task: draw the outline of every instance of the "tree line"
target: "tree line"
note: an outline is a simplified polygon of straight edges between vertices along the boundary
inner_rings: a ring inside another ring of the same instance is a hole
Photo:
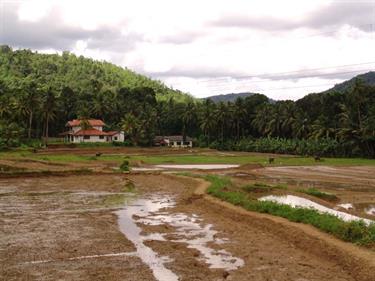
[[[167,87],[160,82],[105,62],[100,62],[66,53],[59,55],[44,55],[25,50],[15,50],[3,45],[0,49],[0,142],[4,146],[14,146],[26,140],[57,135],[64,130],[66,121],[76,118],[98,118],[104,120],[109,129],[123,129],[126,133],[128,144],[139,145],[152,145],[155,135],[180,135],[195,137],[197,145],[214,147],[220,149],[322,155],[375,157],[375,89],[359,79],[345,91],[310,94],[297,101],[282,101],[270,102],[266,96],[257,94],[231,102],[223,102],[215,103],[208,99],[199,100]]]

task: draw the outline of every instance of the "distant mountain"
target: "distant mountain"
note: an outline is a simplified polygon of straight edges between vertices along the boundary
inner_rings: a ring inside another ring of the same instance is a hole
[[[235,93],[216,95],[207,97],[204,99],[209,99],[216,103],[221,102],[232,102],[236,101],[236,99],[240,98],[244,98],[252,96],[257,94],[259,93],[244,92],[240,92],[242,93]],[[269,98],[268,98],[270,103],[274,103],[276,101]]]
[[[350,90],[354,85],[355,84],[355,80],[359,78],[360,79],[366,84],[371,86],[375,86],[375,72],[373,71],[371,71],[366,73],[358,75],[352,78],[351,79],[335,85],[335,86],[328,90],[321,92],[324,93],[337,91],[335,92],[345,92],[346,90]]]
[[[207,97],[206,99],[209,99],[216,103],[217,102],[222,102],[220,101],[227,102],[234,102],[238,97],[245,98],[253,95],[256,93],[245,92],[241,92],[243,93],[235,93],[216,95]]]

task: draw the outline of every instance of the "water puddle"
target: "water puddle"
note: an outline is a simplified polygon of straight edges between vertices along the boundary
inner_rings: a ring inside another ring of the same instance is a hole
[[[259,198],[260,201],[272,201],[277,203],[289,205],[293,207],[311,208],[316,210],[322,213],[326,213],[337,216],[339,218],[345,221],[355,221],[362,220],[368,225],[374,222],[372,220],[366,219],[359,217],[343,212],[338,211],[324,206],[314,202],[308,199],[292,195],[280,196],[269,195],[264,197]]]
[[[131,171],[137,171],[141,172],[146,171],[159,171],[163,170],[162,168],[152,167],[133,167],[132,166]]]
[[[194,169],[207,170],[226,169],[235,168],[239,167],[239,165],[233,164],[184,164],[180,165],[176,164],[164,164],[160,165],[155,165],[155,167],[165,169]]]
[[[353,204],[349,203],[341,203],[343,204],[338,204],[336,207],[342,208],[348,210],[353,210],[354,208]]]
[[[375,217],[375,205],[373,205],[369,206],[369,207],[365,209],[365,212],[370,215],[374,215]]]
[[[243,260],[232,256],[230,253],[223,249],[219,250],[213,249],[208,246],[209,243],[222,244],[228,240],[216,238],[218,232],[214,230],[212,224],[203,224],[203,220],[196,215],[189,215],[182,213],[170,213],[165,210],[172,207],[176,204],[171,197],[159,195],[148,199],[139,199],[134,201],[133,204],[127,206],[122,210],[116,212],[119,218],[120,229],[126,236],[136,247],[137,254],[142,260],[146,264],[151,268],[156,279],[162,281],[179,280],[178,276],[170,270],[165,267],[165,264],[173,261],[167,256],[160,256],[149,247],[144,244],[145,241],[152,240],[168,242],[183,243],[189,245],[186,247],[198,250],[200,254],[199,260],[206,262],[211,268],[234,270],[244,265]],[[174,227],[174,231],[170,233],[154,233],[147,235],[141,235],[142,229],[136,224],[153,225],[166,225]]]

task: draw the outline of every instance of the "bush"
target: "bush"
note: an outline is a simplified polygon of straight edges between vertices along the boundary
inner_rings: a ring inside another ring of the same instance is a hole
[[[337,196],[333,194],[329,193],[326,193],[319,190],[315,188],[309,188],[307,189],[303,189],[297,190],[302,193],[303,193],[320,198],[326,200],[330,201],[334,201],[338,200]]]
[[[249,192],[256,192],[254,193],[261,192],[269,192],[275,189],[287,189],[287,187],[283,185],[273,185],[275,186],[268,185],[264,183],[256,183],[247,185],[241,187],[244,191]]]
[[[112,143],[113,146],[120,147],[130,147],[135,145],[129,140],[125,140],[124,142],[114,141]]]
[[[273,138],[260,138],[256,139],[250,138],[245,138],[238,141],[229,140],[224,142],[220,142],[216,141],[211,143],[208,147],[220,150],[226,150],[241,151],[254,152],[271,153],[288,154],[317,156],[352,156],[359,155],[359,152],[354,154],[352,150],[349,154],[345,152],[344,145],[333,139],[326,138],[317,140],[303,140],[295,139]]]
[[[120,170],[123,171],[129,171],[129,162],[128,160],[124,160],[120,166]]]

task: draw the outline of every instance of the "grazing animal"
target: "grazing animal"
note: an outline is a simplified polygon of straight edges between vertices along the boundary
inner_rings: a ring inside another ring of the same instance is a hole
[[[314,160],[317,162],[321,161],[321,160],[320,156],[314,156]]]
[[[269,164],[275,163],[274,162],[275,158],[271,157],[268,159]]]
[[[97,157],[99,157],[103,154],[99,152],[94,155]]]

